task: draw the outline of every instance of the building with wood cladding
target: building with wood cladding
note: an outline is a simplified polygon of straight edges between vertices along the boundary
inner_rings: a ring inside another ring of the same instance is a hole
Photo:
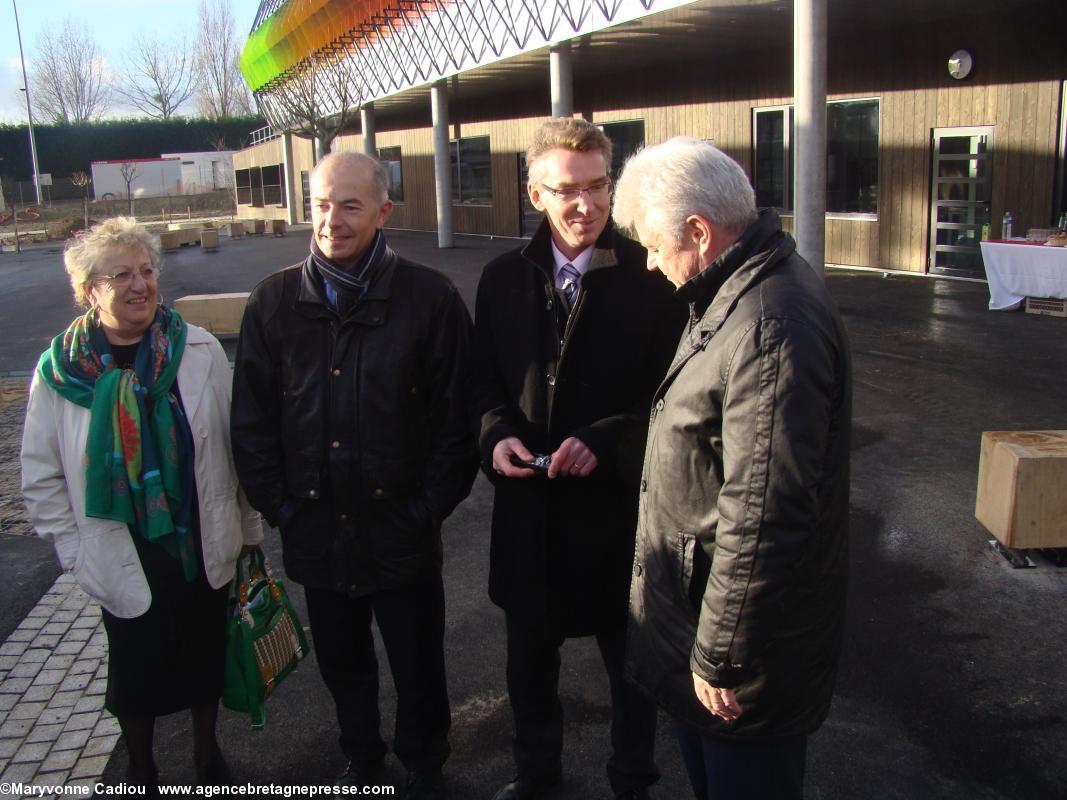
[[[375,153],[389,169],[394,209],[389,226],[442,232],[521,237],[530,234],[539,220],[526,198],[523,153],[535,127],[552,113],[574,113],[602,126],[616,145],[616,170],[635,148],[682,134],[710,140],[740,162],[756,187],[758,205],[778,207],[789,227],[794,204],[793,50],[793,2],[771,0],[265,0],[242,57],[242,69],[271,128],[233,158],[240,216],[311,220],[307,186],[316,151],[312,139],[276,132],[301,126],[301,98],[344,126],[332,148]],[[1053,225],[1067,208],[1067,4],[1061,0],[815,0],[825,2],[827,26],[825,262],[831,264],[982,278],[978,241],[985,222],[997,236],[1004,211],[1012,212],[1016,231]]]

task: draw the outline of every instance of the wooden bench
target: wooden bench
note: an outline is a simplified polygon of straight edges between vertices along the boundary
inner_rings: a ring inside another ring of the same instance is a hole
[[[237,221],[245,227],[245,233],[249,235],[257,235],[264,234],[266,229],[266,224],[265,220],[259,219],[242,219]]]
[[[202,227],[198,224],[194,227],[177,227],[172,223],[169,230],[160,234],[161,249],[166,250],[174,250],[181,246],[200,244]]]
[[[175,299],[173,306],[186,321],[204,328],[215,335],[233,335],[238,334],[249,292],[230,293],[190,295]]]

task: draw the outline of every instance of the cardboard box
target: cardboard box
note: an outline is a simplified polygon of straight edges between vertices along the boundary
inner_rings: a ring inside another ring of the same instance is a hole
[[[1027,313],[1060,317],[1067,317],[1067,300],[1056,298],[1043,298],[1027,297],[1025,301],[1025,311]]]
[[[1067,548],[1067,431],[986,431],[982,435],[975,517],[1005,546],[1013,548]]]

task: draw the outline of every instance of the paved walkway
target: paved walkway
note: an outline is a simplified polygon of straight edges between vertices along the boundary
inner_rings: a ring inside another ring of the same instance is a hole
[[[120,734],[118,723],[103,707],[107,673],[105,638],[99,606],[82,591],[68,574],[62,575],[0,648],[0,782],[8,797],[29,796],[28,792],[16,792],[10,783],[46,787],[82,785],[92,787],[101,777]]]
[[[1063,429],[1067,376],[1066,320],[987,311],[988,294],[981,284],[830,271],[826,277],[850,330],[855,380],[850,591],[844,650],[831,717],[809,744],[806,796],[812,799],[945,800],[1067,797],[1067,685],[1062,679],[1067,651],[1061,632],[1067,597],[1067,572],[1036,556],[1037,569],[1013,570],[986,545],[989,535],[973,518],[981,431]],[[26,377],[0,382],[0,616],[3,637],[15,631],[3,678],[2,767],[46,786],[63,774],[100,766],[93,748],[106,747],[108,720],[85,723],[102,663],[74,675],[92,676],[81,689],[62,689],[71,669],[57,677],[54,656],[93,654],[96,610],[71,598],[46,541],[9,532],[28,531],[18,496],[17,456]],[[468,498],[445,523],[446,649],[454,720],[446,782],[454,800],[485,799],[514,773],[508,743],[513,729],[504,686],[504,617],[485,597],[493,491],[481,478]],[[247,716],[221,711],[219,739],[237,779],[263,785],[327,784],[344,765],[331,697],[317,674],[315,652],[271,698],[266,729],[250,732]],[[565,645],[559,690],[566,714],[563,784],[545,800],[598,800],[609,795],[601,766],[609,757],[607,688],[595,642],[580,638]],[[0,370],[28,370],[53,333],[70,321],[69,294],[57,256],[43,253],[0,259],[9,290],[0,295],[0,319],[6,323]],[[168,259],[168,295],[245,290],[264,272],[295,260],[304,236],[266,241],[238,240],[216,255],[185,250]],[[481,264],[512,243],[464,238],[454,251],[438,251],[432,234],[389,233],[399,252],[446,269],[471,303]],[[193,784],[189,714],[160,718],[156,736],[157,761],[169,784]],[[667,715],[661,715],[657,759],[663,776],[656,795],[663,800],[689,796]],[[390,738],[395,695],[382,654],[383,733]],[[118,745],[103,771],[104,784],[120,783],[126,768],[125,747]],[[268,531],[265,549],[276,565],[281,564],[278,535]],[[17,678],[21,655],[45,650],[40,669],[23,665]],[[403,769],[389,757],[387,780],[402,785]],[[77,611],[59,615],[63,633],[44,632],[54,611]],[[294,583],[292,598],[306,621],[303,593]],[[65,721],[43,721],[44,714],[70,709]],[[33,606],[42,596],[55,598],[48,609]],[[49,705],[69,691],[72,705]]]
[[[101,777],[120,734],[117,721],[103,709],[107,670],[105,654],[106,641],[99,606],[78,587],[69,574],[62,574],[0,647],[0,783],[42,787],[85,785],[92,787]],[[18,451],[20,446],[28,378],[0,379],[0,532],[24,534],[32,533],[21,498]],[[5,785],[0,787],[4,797],[28,796]]]

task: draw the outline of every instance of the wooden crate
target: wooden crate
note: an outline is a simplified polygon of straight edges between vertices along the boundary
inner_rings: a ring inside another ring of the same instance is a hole
[[[220,230],[231,238],[242,238],[245,234],[245,228],[243,223],[239,222],[224,223],[220,228]]]
[[[270,221],[270,231],[273,236],[286,236],[287,224],[285,220],[279,220],[275,219]]]
[[[201,232],[201,246],[204,251],[214,251],[218,249],[219,243],[219,230],[212,228],[204,228]]]
[[[1027,297],[1025,301],[1025,309],[1026,313],[1061,317],[1067,317],[1067,300],[1059,298],[1045,298]]]
[[[1014,548],[1067,548],[1067,431],[987,431],[982,434],[980,462],[975,516],[1004,546]]]
[[[162,251],[170,251],[179,249],[180,243],[179,238],[176,232],[170,231],[160,233],[159,237],[160,241],[160,246]]]

